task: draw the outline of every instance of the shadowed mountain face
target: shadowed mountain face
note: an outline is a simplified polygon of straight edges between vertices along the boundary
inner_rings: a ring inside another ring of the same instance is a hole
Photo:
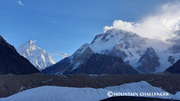
[[[123,60],[121,59],[123,58],[117,57],[109,56],[96,53],[97,54],[93,54],[89,60],[84,64],[80,66],[80,67],[76,69],[71,72],[70,71],[70,75],[71,73],[73,74],[78,73],[95,74],[138,74],[138,72],[129,65],[125,64]]]
[[[66,57],[66,58],[51,66],[41,71],[42,73],[47,74],[62,74],[63,72],[64,71],[68,69],[66,68],[72,67],[70,61],[69,57]]]
[[[144,73],[152,73],[156,71],[160,65],[159,60],[159,58],[156,53],[152,47],[148,47],[150,48],[147,48],[145,54],[139,59],[137,68],[138,70],[143,72]]]
[[[115,57],[101,54],[95,53],[97,54],[92,54],[92,56],[82,64],[77,67],[79,68],[72,69],[74,65],[71,64],[69,57],[62,60],[58,63],[48,68],[43,71],[42,72],[46,74],[75,74],[79,73],[92,74],[113,74],[111,75],[118,74],[138,74],[138,72],[129,65],[125,63],[124,62],[121,57]]]
[[[86,63],[86,61],[95,53],[88,47],[89,45],[87,44],[82,45],[71,57],[68,57],[51,66],[42,71],[42,73],[49,74],[65,74],[64,72],[66,72],[66,74],[69,74],[69,72],[70,72],[77,68],[81,65],[85,63]]]
[[[94,53],[89,46],[89,44],[85,44],[79,48],[71,57],[68,57],[62,60],[56,64],[51,66],[46,69],[42,71],[42,73],[49,74],[74,74],[78,73],[95,74],[138,74],[138,72],[134,69],[130,65],[125,63],[122,59],[123,58],[109,55]]]
[[[6,42],[3,38],[3,37],[0,36],[0,74],[18,74],[16,75],[25,74],[38,73],[39,71],[26,59],[18,54],[15,48],[11,45]]]
[[[175,64],[167,69],[166,68],[166,72],[168,72],[174,74],[179,74],[180,72],[180,60],[178,60]]]

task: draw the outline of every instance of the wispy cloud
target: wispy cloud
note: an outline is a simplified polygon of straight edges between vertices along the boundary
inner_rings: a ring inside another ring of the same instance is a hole
[[[71,56],[70,55],[66,53],[58,53],[64,58]]]
[[[152,15],[153,14],[148,15],[142,19],[141,19],[137,22],[127,22],[120,20],[116,20],[114,21],[112,26],[105,26],[104,29],[105,31],[109,29],[116,28],[125,30],[137,33],[138,34],[141,36],[156,39],[160,39],[166,41],[170,41],[171,38],[177,38],[180,34],[173,33],[176,32],[179,30],[180,30],[180,2],[176,2],[174,3],[168,3],[161,6],[155,11],[157,11],[156,13]]]
[[[57,56],[55,57],[60,56],[64,58],[71,56],[67,53],[53,52],[55,53],[50,53],[49,52],[50,56]]]
[[[21,0],[19,0],[17,1],[18,5],[24,6],[24,5]]]
[[[35,43],[37,40],[32,41]]]

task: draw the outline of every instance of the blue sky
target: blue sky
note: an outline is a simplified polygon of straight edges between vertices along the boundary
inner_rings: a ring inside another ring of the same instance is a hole
[[[49,53],[56,62],[63,58],[57,53],[64,53],[73,54],[82,44],[86,43],[90,43],[96,35],[101,33],[104,31],[103,26],[112,26],[113,20],[121,20],[129,22],[136,22],[149,14],[153,14],[159,6],[169,2],[175,2],[171,0],[0,0],[0,33],[9,43],[13,45],[17,48],[22,44],[29,40],[36,40],[36,45],[40,47]]]

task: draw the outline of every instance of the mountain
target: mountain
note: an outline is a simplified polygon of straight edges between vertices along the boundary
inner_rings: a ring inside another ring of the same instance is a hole
[[[115,93],[116,92],[124,92],[134,93],[134,92],[138,93],[138,96],[141,97],[145,97],[160,98],[164,98],[171,99],[177,96],[177,95],[175,96],[169,93],[169,96],[140,96],[140,92],[154,92],[158,93],[167,92],[158,87],[154,87],[145,81],[141,81],[141,82],[130,83],[117,86],[113,86],[109,87],[96,89],[92,88],[82,88],[66,87],[48,86],[44,86],[31,89],[15,94],[6,98],[0,99],[3,101],[98,101],[109,97],[108,96],[109,94],[110,98],[112,93],[107,93],[110,91]]]
[[[141,73],[153,73],[162,72],[166,70],[170,65],[171,67],[173,60],[174,62],[177,61],[179,59],[180,55],[178,52],[178,54],[170,53],[167,49],[173,45],[173,43],[168,43],[163,41],[152,39],[145,38],[140,36],[135,33],[119,29],[110,29],[103,33],[96,36],[92,42],[91,41],[90,47],[94,52],[95,53],[104,54],[112,56],[121,57],[125,63],[129,64],[130,65]],[[147,56],[147,50],[150,46],[154,53],[152,54],[155,54],[156,60],[152,60],[155,58],[148,59],[149,56]],[[137,66],[140,65],[140,60],[142,64],[142,60],[146,60],[147,63],[144,62],[143,65],[147,64],[145,65],[147,66],[143,68],[147,70],[142,70],[142,68],[137,69]],[[149,62],[155,62],[155,61],[157,62],[153,65],[149,66],[147,65],[151,63]],[[169,57],[171,57],[169,61],[168,60]]]
[[[164,71],[174,74],[176,74],[180,73],[180,67],[179,69],[180,63],[180,53],[179,48],[180,50],[180,45],[176,44],[173,45],[166,50],[166,54],[168,54],[168,61],[171,65],[168,65],[168,69],[167,67]],[[165,66],[167,63],[167,62],[164,62]]]
[[[95,53],[97,54],[93,54],[88,60],[88,61],[74,70],[69,73],[72,74],[79,73],[94,74],[138,74],[138,72],[129,65],[125,64],[121,57],[115,57],[101,54]]]
[[[119,29],[111,29],[101,34],[96,35],[92,42],[89,44],[85,44],[80,47],[73,55],[63,60],[52,66],[43,73],[50,74],[58,74],[75,73],[82,72],[81,68],[85,69],[85,66],[91,66],[95,66],[93,62],[89,62],[91,61],[88,59],[95,60],[95,58],[93,59],[91,57],[92,55],[97,53],[103,55],[105,55],[115,57],[119,57],[128,65],[129,65],[139,72],[147,74],[148,73],[153,73],[164,72],[167,68],[171,66],[178,60],[180,56],[180,52],[178,53],[177,48],[171,48],[173,45],[173,43],[168,43],[163,41],[152,39],[145,38],[140,36],[135,33]],[[102,63],[98,63],[99,68],[103,66],[104,66],[103,61]],[[86,67],[90,71],[93,71],[93,68],[90,70],[90,67]],[[66,65],[65,67],[63,63],[66,61]],[[88,73],[84,71],[83,73]],[[176,51],[177,52],[172,52],[172,51]],[[102,60],[97,61],[98,62]],[[86,63],[88,62],[89,64]]]
[[[178,60],[174,65],[165,70],[167,72],[174,74],[180,74],[180,60]]]
[[[156,53],[152,47],[148,47],[146,50],[145,54],[142,55],[138,62],[137,67],[138,70],[144,73],[153,73],[158,69],[160,65],[159,60],[159,58]]]
[[[89,44],[85,43],[87,44],[82,45],[72,56],[68,57],[67,57],[64,59],[60,61],[54,65],[51,66],[42,71],[43,73],[48,74],[69,74],[69,72],[70,72],[77,68],[88,60],[94,53],[89,47]],[[67,73],[64,73],[65,72]]]
[[[180,45],[174,44],[172,47],[168,48],[168,52],[173,54],[177,54],[180,53]]]
[[[131,32],[123,31],[125,30],[115,29],[110,29],[112,30],[108,30],[104,33],[97,35],[91,43],[90,48],[96,53],[104,54],[109,55],[117,56],[118,57],[122,57],[123,59],[128,58],[135,58],[140,55],[141,56],[143,52],[147,47],[148,43],[146,42],[146,38],[143,38],[136,34]],[[134,56],[132,55],[133,53],[134,55]],[[137,50],[138,49],[140,50]],[[138,56],[135,56],[136,55]]]
[[[124,61],[120,58],[122,57],[117,57],[111,56],[95,53],[92,50],[89,46],[89,44],[84,44],[70,57],[68,57],[62,60],[56,64],[42,71],[43,73],[48,74],[74,74],[78,73],[95,74],[137,74],[139,73],[135,70],[129,65],[124,63]]]
[[[45,69],[45,68],[50,66],[56,63],[52,60],[52,59],[50,55],[44,50],[36,46],[34,42],[30,40],[30,41],[27,42],[18,47],[17,52],[18,50],[19,54],[28,59],[37,69],[41,71],[41,70]]]
[[[15,74],[19,75],[26,74],[37,73],[39,72],[28,60],[23,57],[19,55],[15,48],[4,40],[2,36],[0,36],[0,74]]]

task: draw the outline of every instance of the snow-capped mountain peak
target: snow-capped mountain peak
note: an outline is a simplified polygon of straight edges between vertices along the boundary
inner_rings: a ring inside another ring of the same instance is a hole
[[[27,42],[23,44],[19,47],[18,46],[18,51],[21,55],[25,57],[25,58],[31,55],[30,52],[31,51],[33,51],[41,48],[37,47],[35,43],[31,40]],[[23,53],[23,54],[22,55],[22,53]]]
[[[83,52],[90,46],[88,45],[90,44],[86,43],[84,44],[79,48],[77,50],[72,56],[71,58],[74,58],[75,56],[83,54]]]
[[[104,33],[97,35],[94,39],[90,45],[90,48],[96,53],[104,54],[109,55],[110,55],[123,58],[124,61],[128,63],[132,66],[136,64],[141,56],[144,54],[147,47],[150,46],[146,40],[147,39],[140,36],[135,33],[126,31],[119,29],[111,29],[109,30],[108,30]]]
[[[67,74],[71,72],[73,73],[77,73],[78,72],[73,72],[81,69],[88,66],[82,66],[86,64],[86,62],[90,64],[94,61],[96,57],[92,58],[90,57],[95,56],[97,56],[93,54],[107,55],[111,57],[121,57],[125,63],[127,65],[131,65],[132,67],[140,72],[145,73],[153,73],[162,72],[164,71],[175,62],[179,59],[180,53],[178,53],[178,55],[173,53],[169,53],[167,50],[171,45],[172,47],[172,43],[165,42],[160,40],[151,39],[142,37],[135,33],[119,29],[110,29],[105,32],[101,34],[96,35],[92,42],[89,44],[85,44],[80,47],[76,52],[68,58],[61,61],[57,64],[52,67],[50,71],[52,72],[48,72],[48,68],[44,73],[54,73]],[[102,64],[96,63],[100,65],[102,68],[104,64]],[[177,53],[179,48],[175,47],[175,48],[177,50],[176,54]],[[93,65],[89,65],[90,68]],[[97,62],[96,60],[94,64]]]
[[[86,43],[84,44],[70,57],[72,65],[73,63],[74,65],[75,66],[71,69],[73,70],[77,68],[79,66],[87,61],[87,59],[89,59],[92,55],[93,54],[95,53],[89,48],[89,44],[87,43]]]
[[[121,57],[124,61],[134,67],[137,66],[138,60],[145,54],[149,54],[148,57],[158,57],[157,59],[157,63],[158,61],[160,62],[160,66],[158,72],[161,72],[172,65],[167,62],[169,64],[163,65],[164,62],[168,60],[168,56],[169,54],[167,54],[167,57],[164,57],[166,53],[164,52],[173,44],[162,41],[153,39],[150,39],[142,37],[135,33],[119,29],[111,29],[101,34],[97,35],[91,43],[89,47],[96,53],[109,55],[117,57]],[[179,50],[177,49],[179,48],[175,47],[176,50]],[[173,56],[173,54],[170,54],[171,55]],[[177,52],[178,51],[174,52],[177,53]],[[177,60],[176,58],[175,60]]]
[[[123,31],[125,30],[115,29],[111,29],[109,30],[108,30],[104,33],[97,35],[93,41],[90,46],[91,47],[93,51],[100,53],[101,53],[102,50],[107,50],[111,51],[116,44],[120,45],[122,49],[135,48],[137,48],[142,47],[147,45],[147,41],[146,43],[145,38],[143,38],[136,34],[131,32]]]
[[[18,47],[17,52],[18,50],[19,54],[23,56],[29,60],[35,67],[41,71],[41,70],[45,69],[45,68],[50,66],[56,63],[52,60],[52,59],[50,55],[44,50],[36,46],[35,42],[31,40],[27,42]]]

